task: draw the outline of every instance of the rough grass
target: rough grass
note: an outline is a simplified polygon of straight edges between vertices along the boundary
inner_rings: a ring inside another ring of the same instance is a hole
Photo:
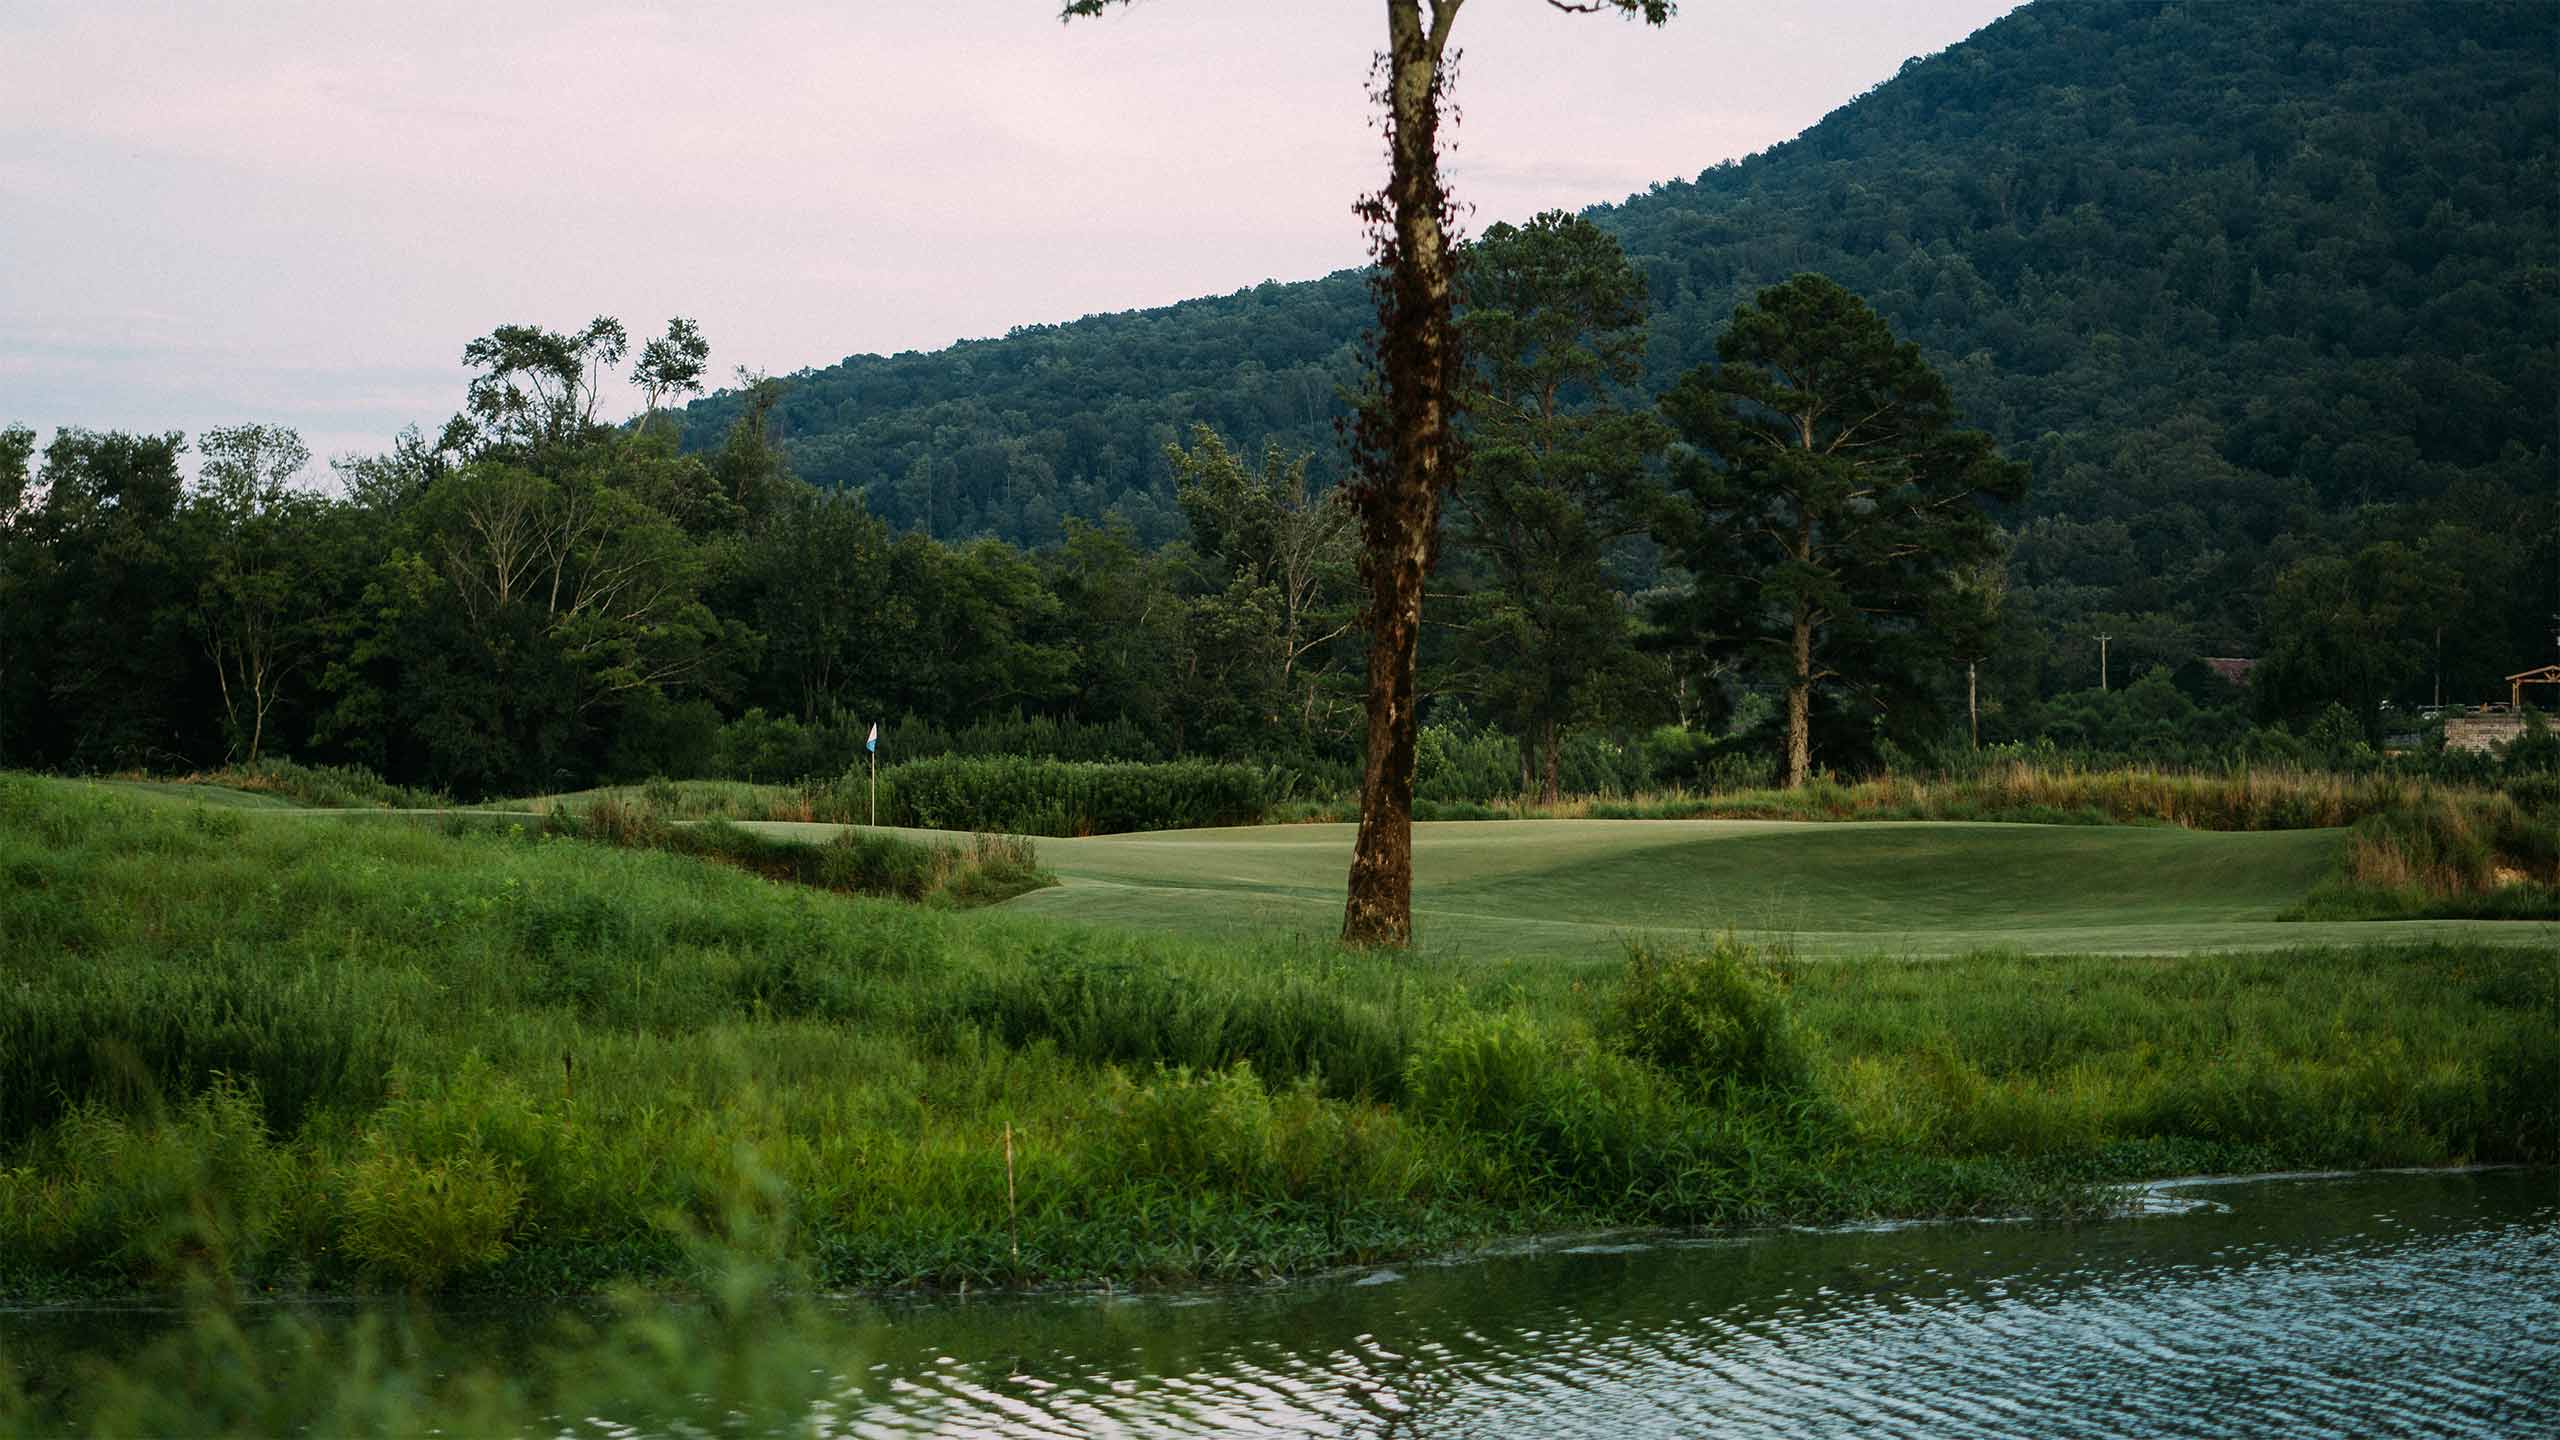
[[[1424,822],[1547,819],[1757,819],[1811,821],[1918,820],[2075,825],[2161,825],[2208,831],[2333,830],[2382,814],[2506,804],[2552,824],[2560,814],[2560,783],[2545,775],[2517,775],[2496,788],[2421,775],[2331,772],[2272,766],[2200,771],[2001,761],[1956,777],[1891,775],[1848,783],[1822,775],[1801,789],[1668,789],[1628,795],[1569,795],[1553,805],[1523,798],[1416,802],[1415,817]],[[879,809],[882,824],[931,829],[1000,829],[1062,837],[1265,824],[1357,823],[1357,795],[1307,792],[1307,776],[1200,762],[1086,765],[1009,756],[889,766],[880,774]],[[788,786],[719,781],[668,781],[490,803],[484,808],[515,810],[579,809],[608,797],[643,804],[666,817],[850,824],[869,818],[867,778],[858,768],[834,783]]]
[[[848,827],[816,845],[784,842],[742,828],[725,819],[675,820],[653,808],[645,790],[636,803],[613,793],[598,794],[582,809],[555,809],[545,817],[541,833],[558,838],[586,838],[627,848],[653,849],[715,861],[772,879],[846,893],[881,896],[951,907],[990,905],[1056,882],[1039,867],[1035,844],[1026,837],[982,834],[923,841]]]
[[[782,887],[695,857],[504,829],[336,823],[193,806],[52,781],[0,776],[0,1074],[0,1293],[23,1298],[216,1286],[534,1294],[706,1274],[703,1241],[797,1283],[866,1286],[1252,1278],[1569,1225],[1745,1223],[2095,1208],[2099,1182],[2178,1170],[2559,1158],[2560,1008],[2545,955],[2468,947],[2236,956],[1797,962],[1747,946],[1583,960],[1390,959],[1295,943],[1210,944]]]
[[[2532,776],[2498,791],[2424,777],[2300,770],[2287,767],[2194,771],[2124,768],[2089,769],[2013,760],[1962,776],[1887,776],[1845,783],[1823,775],[1799,789],[1661,790],[1626,797],[1570,796],[1555,805],[1525,799],[1470,803],[1417,803],[1418,820],[1612,819],[1938,820],[2090,825],[2157,824],[2218,832],[2342,828],[2375,814],[2433,803],[2463,804],[2529,792],[2535,810],[2560,809],[2549,785]],[[1357,797],[1335,797],[1274,808],[1273,819],[1301,822],[1356,822]]]
[[[2359,820],[2349,834],[2341,873],[2319,886],[2288,915],[2305,920],[2461,918],[2560,921],[2560,814],[2530,810],[2505,793],[2434,795]]]
[[[224,796],[258,797],[275,805],[308,808],[424,809],[451,805],[450,798],[436,792],[387,782],[362,766],[310,765],[271,756],[251,763],[155,779],[139,773],[118,777],[120,782],[140,788],[173,790],[215,803],[242,803]]]

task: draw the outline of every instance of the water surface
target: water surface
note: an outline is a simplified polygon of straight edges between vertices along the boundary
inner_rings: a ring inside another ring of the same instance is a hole
[[[2089,1225],[1941,1224],[1718,1237],[1596,1238],[1235,1292],[830,1302],[821,1323],[824,1403],[789,1415],[728,1414],[718,1433],[878,1436],[1317,1435],[1396,1437],[1851,1436],[2560,1437],[2560,1172],[2507,1171],[2253,1180],[2161,1189],[2152,1215]],[[435,1331],[457,1370],[537,1344],[545,1316],[441,1314]],[[0,1335],[113,1352],[137,1316],[0,1314]],[[554,1416],[543,1427],[564,1435],[700,1434],[702,1397],[685,1407]]]
[[[2523,1436],[2560,1434],[2560,1176],[2513,1171],[2253,1182],[2179,1192],[2202,1202],[2192,1212],[2068,1228],[1965,1224],[1584,1246],[1393,1270],[1240,1297],[982,1303],[960,1324],[947,1306],[875,1318],[883,1352],[844,1421],[849,1434],[1340,1434],[1390,1436],[1871,1435],[1954,1436]]]

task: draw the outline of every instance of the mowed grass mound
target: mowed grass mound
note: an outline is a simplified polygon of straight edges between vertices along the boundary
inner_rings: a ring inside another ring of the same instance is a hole
[[[2342,830],[2211,832],[2160,826],[2055,826],[1953,822],[1529,820],[1417,824],[1415,916],[1425,952],[1449,958],[1614,957],[1629,939],[1689,944],[1727,932],[1811,955],[1958,955],[1985,948],[2045,953],[2148,953],[2446,938],[2560,947],[2560,925],[2425,920],[2385,924],[2279,922],[2338,868],[2347,838]],[[1292,938],[1317,943],[1337,931],[1354,828],[1309,824],[1041,841],[1040,859],[1064,884],[1010,902],[1023,913],[1210,939]],[[744,823],[771,836],[820,840],[837,833],[831,826]]]
[[[742,1255],[800,1281],[834,1286],[1252,1278],[1551,1228],[2093,1210],[2101,1181],[2192,1170],[2559,1158],[2560,1011],[2545,956],[2469,945],[2138,961],[2098,957],[1779,963],[1739,942],[1565,958],[1361,955],[1297,942],[1221,943],[841,896],[692,857],[502,829],[266,815],[0,775],[0,1274],[13,1297],[176,1288],[208,1274],[233,1287],[543,1293],[705,1274],[706,1255]]]

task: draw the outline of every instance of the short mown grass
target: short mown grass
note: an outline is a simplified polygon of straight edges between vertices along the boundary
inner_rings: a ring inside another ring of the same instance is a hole
[[[1813,963],[1727,940],[1593,960],[1396,958],[1283,941],[1229,945],[839,894],[688,855],[509,827],[277,818],[23,776],[0,778],[0,1292],[19,1299],[215,1285],[305,1291],[586,1292],[616,1281],[701,1278],[704,1238],[800,1285],[879,1286],[1248,1279],[1565,1226],[1733,1224],[1977,1213],[2090,1214],[2106,1183],[2174,1170],[2560,1159],[2560,1008],[2547,955],[2470,946],[2147,959],[2087,957]]]

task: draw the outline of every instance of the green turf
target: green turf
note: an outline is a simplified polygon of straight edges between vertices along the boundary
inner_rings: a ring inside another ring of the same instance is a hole
[[[1550,820],[1429,823],[1416,825],[1416,921],[1425,948],[1490,958],[1614,953],[1630,933],[1689,935],[1733,930],[1755,938],[1786,938],[1803,954],[1957,954],[1988,947],[2034,953],[2169,953],[2464,936],[2560,946],[2560,925],[2473,922],[2279,923],[2274,917],[2335,869],[2343,831],[2207,832],[2164,827],[2039,826],[1990,823]],[[1038,841],[1041,862],[1064,882],[1005,907],[1049,917],[1201,936],[1329,935],[1338,925],[1354,827],[1310,824]],[[754,822],[748,828],[811,840],[835,833],[836,826]]]

